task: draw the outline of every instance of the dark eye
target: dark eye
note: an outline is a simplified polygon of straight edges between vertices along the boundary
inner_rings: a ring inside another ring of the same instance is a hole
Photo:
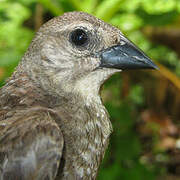
[[[81,46],[85,45],[88,41],[88,35],[86,31],[85,33],[85,31],[81,29],[77,29],[73,31],[70,36],[71,42],[77,46]]]

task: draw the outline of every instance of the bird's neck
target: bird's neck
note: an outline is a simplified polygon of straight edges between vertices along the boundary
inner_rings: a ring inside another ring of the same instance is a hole
[[[112,130],[112,127],[109,119],[108,114],[105,108],[102,104],[101,100],[98,94],[88,94],[90,95],[85,97],[81,96],[77,99],[77,103],[70,107],[69,109],[69,105],[57,109],[62,117],[61,120],[60,125],[63,132],[65,144],[65,151],[64,155],[65,163],[63,171],[64,179],[95,179],[101,161],[104,155],[105,150],[108,144],[109,136]],[[61,115],[64,114],[64,117]]]

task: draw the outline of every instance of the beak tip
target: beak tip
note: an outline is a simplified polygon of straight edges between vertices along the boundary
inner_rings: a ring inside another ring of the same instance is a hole
[[[149,69],[158,70],[159,70],[159,67],[153,62],[148,58],[147,68]]]
[[[160,68],[156,65],[154,63],[153,69],[158,70],[160,70]]]
[[[159,67],[155,65],[153,68],[155,70],[160,70],[160,68]]]

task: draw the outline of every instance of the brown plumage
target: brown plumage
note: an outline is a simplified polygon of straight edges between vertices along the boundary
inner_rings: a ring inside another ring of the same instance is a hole
[[[117,29],[92,16],[82,12],[71,12],[55,18],[43,25],[37,33],[30,46],[12,76],[10,77],[5,86],[0,89],[0,180],[32,180],[65,179],[69,180],[80,179],[95,179],[97,175],[97,171],[104,154],[112,128],[108,116],[108,114],[100,99],[99,92],[100,87],[111,75],[124,69],[143,68],[157,68],[154,64]]]

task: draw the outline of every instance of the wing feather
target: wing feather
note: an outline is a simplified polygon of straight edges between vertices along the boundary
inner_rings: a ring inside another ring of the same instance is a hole
[[[60,129],[54,120],[52,115],[48,111],[39,109],[41,110],[29,110],[25,112],[19,112],[14,115],[10,118],[0,122],[0,180],[49,180],[54,179],[57,173],[60,161],[62,155],[63,143],[63,137]]]

